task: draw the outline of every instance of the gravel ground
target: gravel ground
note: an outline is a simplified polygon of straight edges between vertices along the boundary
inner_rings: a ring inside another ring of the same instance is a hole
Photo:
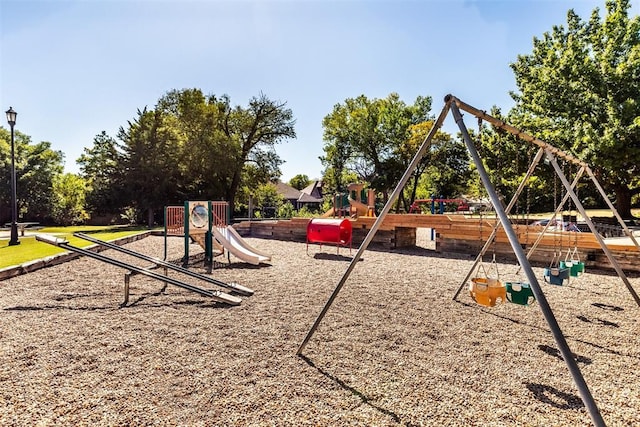
[[[366,251],[300,358],[295,352],[349,264],[349,250],[312,246],[306,255],[306,244],[248,238],[249,243],[274,255],[271,265],[257,267],[236,262],[213,270],[215,279],[237,282],[256,290],[237,307],[226,307],[194,293],[141,276],[132,278],[130,305],[121,308],[124,271],[86,257],[0,282],[0,426],[66,425],[295,426],[355,425],[360,426],[589,426],[590,420],[538,306],[502,305],[491,309],[477,306],[464,291],[457,302],[451,298],[472,264],[468,257],[444,257],[424,248],[392,252]],[[566,287],[542,286],[607,425],[640,426],[639,323],[640,311],[618,276],[589,271]],[[151,236],[126,247],[155,257],[163,253],[163,238]],[[184,241],[169,238],[171,258],[179,259]],[[499,264],[502,278],[513,277],[514,265]],[[108,255],[129,261],[128,256],[107,250]],[[640,292],[640,278],[630,280]],[[201,264],[191,268],[202,272]]]

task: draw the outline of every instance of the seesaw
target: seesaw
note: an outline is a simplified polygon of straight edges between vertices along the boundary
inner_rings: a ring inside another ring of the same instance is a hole
[[[36,236],[36,240],[90,257],[109,264],[118,267],[141,274],[146,276],[199,294],[203,296],[209,297],[218,302],[233,305],[238,305],[242,302],[241,298],[221,291],[204,289],[188,284],[176,279],[153,272],[145,268],[136,266],[107,256],[99,253],[71,245],[66,239],[48,235],[41,234]],[[185,273],[212,283],[210,280],[215,280],[193,272]],[[176,269],[174,265],[162,265],[167,268]],[[145,255],[137,254],[139,258]],[[151,260],[155,263],[161,260]],[[125,303],[128,298],[125,294]],[[225,282],[214,281],[220,283]]]
[[[246,296],[250,296],[254,294],[253,290],[249,288],[233,282],[224,282],[192,271],[180,266],[130,250],[110,242],[103,241],[80,232],[76,232],[72,235],[83,239],[121,252],[155,264],[184,274],[218,286],[230,289],[232,292]]]

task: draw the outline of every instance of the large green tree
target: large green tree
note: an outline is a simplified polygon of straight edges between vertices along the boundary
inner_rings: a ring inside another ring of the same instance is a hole
[[[16,193],[19,220],[28,220],[47,221],[51,215],[52,200],[53,194],[52,187],[55,176],[62,173],[64,156],[61,151],[51,150],[51,143],[43,141],[35,144],[31,142],[31,137],[18,131],[14,131],[15,168],[16,174]],[[10,131],[0,127],[0,184],[0,204],[4,207],[10,207],[11,199],[11,180]],[[11,210],[1,211],[1,216],[10,215]]]
[[[68,225],[81,224],[89,217],[85,209],[86,181],[78,175],[69,173],[57,175],[53,181],[53,194],[54,194],[51,214],[56,224],[63,225]]]
[[[336,105],[331,113],[323,119],[324,135],[324,155],[321,159],[326,175],[330,175],[335,187],[328,190],[342,191],[347,183],[342,181],[345,171],[355,173],[359,181],[371,184],[373,188],[385,194],[395,186],[404,169],[403,163],[399,157],[400,146],[409,139],[411,126],[430,119],[431,97],[417,97],[413,105],[408,105],[400,99],[398,94],[392,92],[386,99],[370,99],[363,95],[353,98],[346,99],[344,103]]]
[[[227,138],[226,142],[233,151],[232,173],[226,189],[226,197],[230,204],[232,212],[236,195],[240,186],[243,173],[248,165],[264,168],[272,179],[281,175],[279,168],[281,161],[275,152],[275,145],[296,136],[294,127],[295,123],[292,110],[286,108],[286,103],[269,99],[263,93],[258,96],[251,99],[247,108],[236,107],[232,109],[227,97],[224,107],[223,125],[222,129]]]
[[[123,142],[124,189],[132,205],[147,213],[147,222],[149,227],[153,226],[156,213],[160,213],[168,201],[175,200],[178,191],[179,173],[179,168],[174,154],[180,145],[179,135],[171,119],[159,110],[146,111],[138,111],[138,117],[129,123],[128,128],[121,128],[118,137]]]
[[[623,217],[630,218],[632,197],[640,192],[640,16],[629,17],[630,0],[606,0],[606,16],[601,19],[599,10],[595,9],[588,21],[584,21],[571,9],[567,16],[567,26],[555,26],[541,38],[534,38],[532,54],[521,55],[511,66],[515,74],[518,91],[511,94],[516,103],[507,120],[562,149],[571,151],[590,165],[598,179],[609,194],[615,196],[616,207]]]
[[[295,136],[293,113],[286,107],[286,103],[271,100],[262,94],[250,100],[248,107],[232,106],[230,98],[226,95],[219,97],[212,95],[205,96],[198,88],[179,91],[170,91],[158,102],[158,109],[170,114],[176,118],[176,124],[182,143],[180,159],[185,195],[191,198],[227,199],[233,212],[239,191],[250,192],[251,188],[278,178],[281,174],[279,167],[283,162],[274,150],[277,144]]]
[[[93,145],[84,149],[84,152],[77,161],[80,166],[81,176],[86,180],[87,192],[85,197],[87,210],[95,214],[103,214],[114,213],[127,203],[124,197],[123,173],[124,159],[121,148],[115,139],[107,135],[104,130],[94,138]]]
[[[170,90],[160,98],[154,109],[146,108],[137,112],[137,117],[121,128],[116,140],[103,133],[95,137],[93,147],[85,151],[78,161],[90,187],[88,198],[92,210],[99,212],[110,207],[112,213],[128,207],[146,211],[150,226],[163,206],[180,203],[186,200],[227,200],[233,212],[237,197],[247,195],[259,185],[279,178],[282,161],[275,151],[275,145],[289,138],[295,138],[293,113],[284,103],[270,100],[263,94],[250,100],[248,107],[232,106],[229,96],[204,95],[200,89]]]

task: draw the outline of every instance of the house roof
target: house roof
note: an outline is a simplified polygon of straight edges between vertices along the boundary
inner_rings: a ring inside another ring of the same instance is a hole
[[[321,198],[322,196],[322,181],[318,180],[314,181],[309,185],[300,191],[302,192],[309,195],[313,196],[317,198]]]
[[[281,194],[286,200],[297,201],[303,203],[322,203],[322,198],[315,197],[312,195],[296,189],[287,184],[280,182],[275,183],[278,193]]]
[[[286,199],[293,200],[298,200],[299,197],[301,192],[287,184],[281,182],[277,182],[275,183],[278,193],[285,197]]]
[[[302,192],[301,191],[298,201],[304,203],[320,203],[324,202],[322,198],[318,198]]]

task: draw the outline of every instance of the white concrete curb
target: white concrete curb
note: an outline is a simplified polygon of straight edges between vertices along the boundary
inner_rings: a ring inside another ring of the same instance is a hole
[[[72,252],[64,252],[59,254],[36,260],[26,262],[20,265],[9,266],[0,270],[0,281],[31,272],[40,269],[60,264],[82,256],[81,254]],[[151,231],[146,231],[141,233],[124,237],[109,242],[122,245],[145,238],[151,234]],[[84,248],[92,251],[99,252],[109,249],[103,246],[95,244]]]

